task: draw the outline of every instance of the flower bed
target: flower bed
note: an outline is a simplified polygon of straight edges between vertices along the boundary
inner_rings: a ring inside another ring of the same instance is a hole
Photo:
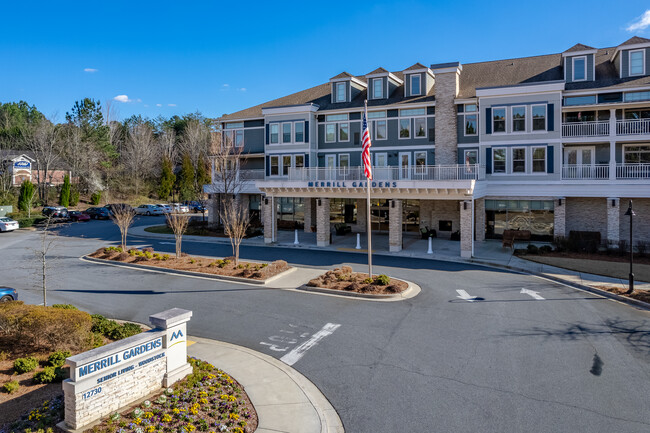
[[[408,288],[408,283],[401,280],[391,278],[382,274],[370,279],[367,273],[363,273],[353,272],[352,268],[348,266],[341,266],[343,267],[331,270],[316,278],[309,281],[306,286],[351,292],[382,295],[400,293]]]
[[[260,280],[265,280],[289,269],[288,264],[282,260],[278,260],[271,263],[253,263],[241,261],[236,266],[233,258],[217,259],[184,255],[180,258],[166,254],[156,253],[152,248],[146,248],[142,250],[130,249],[125,253],[120,247],[107,247],[99,249],[90,255],[90,257],[127,263],[131,263],[174,270],[187,271]]]

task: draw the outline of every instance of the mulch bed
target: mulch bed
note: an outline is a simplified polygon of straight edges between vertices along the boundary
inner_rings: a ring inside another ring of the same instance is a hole
[[[352,268],[348,266],[341,266],[343,267],[331,270],[320,276],[307,282],[307,286],[314,287],[367,294],[388,295],[400,293],[408,288],[408,283],[397,279],[389,278],[388,284],[382,284],[376,274],[371,281],[367,273],[363,273],[353,272]]]
[[[624,288],[619,286],[605,285],[594,285],[594,287],[603,290],[620,295],[628,297],[642,301],[650,304],[650,294],[648,291],[635,289],[631,294],[625,294],[628,289],[627,287]]]
[[[616,262],[622,262],[629,263],[629,253],[619,254],[593,253],[563,252],[552,251],[541,256],[576,259],[593,260]],[[641,256],[641,255],[635,253],[634,258],[634,263],[650,265],[650,256],[646,255]],[[535,255],[523,253],[524,254],[516,254],[534,260]]]
[[[270,263],[253,263],[241,261],[236,265],[233,257],[218,259],[183,255],[180,259],[172,255],[154,252],[150,247],[142,250],[131,249],[127,252],[122,252],[121,248],[109,247],[101,248],[89,255],[90,257],[126,263],[130,263],[174,270],[197,272],[207,274],[237,277],[263,281],[289,269],[287,262],[280,260]]]

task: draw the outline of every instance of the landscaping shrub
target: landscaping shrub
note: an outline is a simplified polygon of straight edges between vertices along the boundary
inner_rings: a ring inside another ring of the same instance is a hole
[[[36,373],[33,378],[35,382],[43,384],[61,381],[65,378],[65,371],[60,367],[45,367],[43,371]]]
[[[600,232],[584,231],[570,231],[568,245],[569,251],[576,252],[582,252],[595,253],[600,245],[601,241],[601,236]]]
[[[70,195],[70,203],[69,201],[70,206],[75,206],[79,203],[80,197],[80,192],[75,188],[73,188]]]
[[[629,251],[628,241],[624,239],[622,239],[618,241],[618,252],[620,255],[624,255],[628,253]]]
[[[366,277],[363,281],[364,284],[371,284],[373,283],[373,279],[369,277],[367,279]]]
[[[9,382],[8,382],[3,385],[3,391],[7,393],[11,394],[15,392],[19,389],[20,386],[18,382],[19,381],[13,380]]]
[[[109,334],[108,338],[115,340],[120,340],[140,333],[143,331],[139,325],[132,323],[125,323],[121,325],[118,324]]]
[[[132,336],[142,332],[141,326],[133,323],[125,323],[121,325],[115,321],[108,319],[103,316],[98,314],[91,315],[93,324],[92,327],[92,332],[102,335],[107,338],[114,340],[118,340]]]
[[[57,351],[50,354],[47,361],[48,365],[54,367],[62,367],[65,363],[66,358],[71,357],[71,353],[68,351]]]
[[[19,358],[14,361],[13,367],[17,374],[23,374],[34,370],[38,367],[39,363],[37,359],[33,357],[26,357],[24,358]]]
[[[554,240],[557,252],[566,252],[568,249],[568,239],[562,236],[556,236]]]
[[[92,320],[92,325],[91,332],[96,333],[106,336],[111,333],[114,328],[120,324],[112,320],[108,319],[103,316],[99,314],[94,314],[91,316]]]
[[[547,254],[552,252],[553,250],[554,249],[550,246],[548,245],[544,245],[539,248],[540,255],[541,254]]]
[[[78,308],[73,305],[69,304],[54,304],[53,303],[52,308],[66,309],[73,310],[78,310]]]
[[[527,247],[527,253],[533,255],[539,254],[539,250],[538,247],[532,244],[529,244]]]
[[[101,191],[96,191],[98,192],[93,193],[90,198],[90,201],[93,206],[95,206],[99,205],[101,198]]]
[[[375,278],[375,284],[383,286],[389,285],[390,279],[387,275],[383,274],[381,274]]]
[[[639,240],[636,244],[636,249],[639,255],[643,257],[646,253],[648,249],[648,243],[644,241]]]

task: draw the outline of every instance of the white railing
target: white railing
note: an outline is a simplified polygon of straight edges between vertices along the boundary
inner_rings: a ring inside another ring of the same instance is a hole
[[[264,169],[252,169],[248,170],[240,170],[236,173],[228,173],[226,179],[228,183],[235,182],[239,181],[258,180],[264,179],[265,175]],[[224,179],[222,177],[220,173],[213,172],[212,179],[212,184],[222,183]],[[234,175],[236,177],[231,177]]]
[[[650,119],[640,119],[636,120],[617,120],[616,125],[616,129],[617,135],[637,135],[650,134]]]
[[[645,163],[633,164],[627,163],[629,164],[617,164],[616,171],[616,177],[619,179],[650,179],[650,163]]]
[[[609,135],[610,130],[609,121],[590,121],[586,122],[574,122],[562,123],[562,137],[582,137],[605,136]]]
[[[373,181],[411,180],[431,181],[440,180],[477,180],[485,178],[485,168],[477,164],[460,164],[455,165],[408,166],[404,167],[393,166],[389,167],[373,167]],[[319,167],[311,167],[307,168],[293,168],[289,169],[288,181],[294,181],[361,180],[366,180],[362,167],[331,168]]]
[[[594,165],[586,164],[564,164],[562,167],[562,179],[609,179],[609,164],[598,164]]]

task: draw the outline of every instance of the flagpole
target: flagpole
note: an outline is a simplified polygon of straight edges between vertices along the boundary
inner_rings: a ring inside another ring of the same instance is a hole
[[[373,278],[372,267],[372,248],[371,233],[372,229],[371,210],[371,202],[370,198],[371,182],[367,177],[367,206],[366,204],[367,210],[367,242],[368,258],[369,278]],[[368,122],[367,111],[367,100],[364,101],[365,114],[366,122]]]

